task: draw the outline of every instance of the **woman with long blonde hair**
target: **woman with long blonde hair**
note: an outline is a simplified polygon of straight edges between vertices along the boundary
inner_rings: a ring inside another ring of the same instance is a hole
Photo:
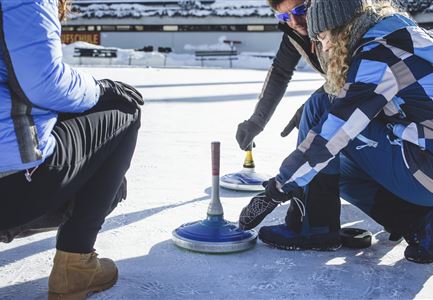
[[[389,1],[345,0],[312,0],[307,19],[310,38],[319,42],[327,56],[327,88],[335,97],[331,103],[325,101],[307,102],[301,122],[307,125],[299,132],[306,137],[295,151],[284,160],[278,173],[274,180],[278,189],[266,190],[264,196],[254,198],[241,214],[240,225],[257,224],[278,204],[296,196],[298,188],[307,186],[321,172],[332,164],[333,171],[340,173],[340,192],[342,197],[361,209],[384,227],[391,234],[389,239],[400,240],[403,236],[408,244],[405,253],[406,259],[419,263],[433,263],[433,172],[433,38],[405,14],[398,12]],[[301,215],[302,231],[297,231],[286,224],[262,227],[258,236],[264,241],[278,247],[288,249],[320,249],[320,245],[338,239],[327,226],[313,230],[304,224],[309,211],[303,197],[296,197]],[[259,201],[262,209],[257,209]]]

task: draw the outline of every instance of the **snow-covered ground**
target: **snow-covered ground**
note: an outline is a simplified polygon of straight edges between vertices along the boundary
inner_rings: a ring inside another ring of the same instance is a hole
[[[151,52],[140,51],[133,49],[126,49],[110,47],[105,47],[84,42],[77,42],[62,46],[63,57],[63,61],[71,65],[84,66],[98,66],[129,67],[151,67],[158,68],[167,67],[171,68],[182,67],[228,68],[230,67],[236,69],[247,69],[268,70],[272,63],[276,52],[240,52],[230,60],[228,56],[208,58],[207,56],[202,62],[194,56],[194,51],[231,51],[230,45],[224,43],[226,36],[221,36],[216,44],[190,45],[185,45],[185,49],[189,53],[161,53],[155,50]],[[102,57],[76,57],[74,54],[75,48],[108,49],[115,49],[117,53],[115,58]],[[312,70],[302,57],[297,66],[297,69],[306,71]]]
[[[74,65],[105,66],[128,66],[151,67],[159,68],[160,67],[197,67],[201,66],[206,67],[229,68],[231,66],[236,69],[242,68],[267,70],[270,66],[275,55],[275,52],[242,52],[232,57],[231,63],[229,57],[207,57],[202,61],[196,59],[193,51],[228,51],[232,50],[229,45],[224,43],[226,36],[221,36],[218,42],[210,45],[206,44],[194,46],[188,44],[184,46],[187,53],[161,53],[156,51],[149,52],[139,51],[132,49],[125,49],[99,46],[83,42],[77,42],[67,45],[63,45],[63,60],[67,63]],[[113,58],[101,57],[78,57],[74,56],[74,52],[75,48],[96,48],[103,49],[105,48],[117,50],[117,57]],[[304,69],[310,68],[302,58],[297,68]]]
[[[346,226],[355,226],[368,229],[374,233],[374,244],[366,250],[342,249],[336,252],[292,252],[273,249],[259,242],[252,250],[236,254],[218,255],[199,254],[179,249],[171,241],[171,232],[181,224],[205,218],[211,190],[210,141],[221,141],[221,174],[241,170],[244,153],[238,149],[234,136],[238,123],[248,118],[254,107],[267,71],[253,70],[121,68],[85,68],[97,78],[112,78],[133,84],[142,92],[147,101],[143,107],[142,124],[135,156],[128,174],[129,197],[108,217],[95,246],[101,257],[107,256],[115,260],[120,270],[120,279],[113,288],[103,293],[94,295],[92,299],[408,299],[433,299],[433,265],[419,265],[406,261],[403,256],[405,242],[398,244],[388,241],[387,236],[378,225],[353,206],[343,202],[342,223]],[[52,232],[17,240],[9,244],[0,244],[0,299],[46,299],[47,279],[52,263],[56,234]],[[305,72],[297,72],[279,108],[264,132],[256,139],[257,147],[254,151],[257,171],[275,174],[281,161],[294,148],[296,137],[294,132],[287,138],[281,138],[279,134],[295,111],[323,81],[317,74]],[[235,192],[221,189],[220,193],[226,219],[236,222],[242,207],[247,204],[253,193]],[[287,204],[277,208],[261,225],[283,223]]]

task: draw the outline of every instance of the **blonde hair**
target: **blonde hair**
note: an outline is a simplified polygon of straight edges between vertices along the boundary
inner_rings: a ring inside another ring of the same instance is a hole
[[[349,25],[335,29],[330,32],[331,36],[330,40],[331,46],[328,56],[327,68],[326,72],[327,84],[327,89],[330,94],[337,95],[340,91],[346,82],[348,69],[349,69],[349,58],[350,56],[348,46],[348,41],[350,37],[351,30],[353,26]]]
[[[354,49],[349,49],[349,41],[353,36],[353,29],[356,17],[370,11],[381,17],[386,17],[399,11],[389,0],[376,0],[373,5],[371,1],[364,5],[359,14],[352,19],[349,23],[345,25],[330,31],[330,41],[331,45],[328,56],[327,69],[326,75],[327,79],[327,91],[331,94],[338,95],[345,84],[347,80],[347,74],[351,60],[351,56]]]
[[[62,21],[66,19],[66,17],[70,10],[69,9],[69,0],[58,0],[58,13],[60,21]]]

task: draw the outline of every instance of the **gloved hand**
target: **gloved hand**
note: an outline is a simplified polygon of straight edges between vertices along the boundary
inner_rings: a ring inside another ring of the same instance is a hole
[[[266,216],[270,213],[280,204],[287,201],[292,198],[291,193],[283,193],[278,190],[276,186],[276,182],[275,178],[271,178],[270,180],[266,182],[265,191],[259,194],[252,198],[250,202],[241,212],[239,219],[239,227],[244,230],[248,230],[253,228],[260,224]]]
[[[288,124],[281,133],[281,137],[285,137],[288,136],[295,127],[299,130],[299,126],[304,107],[305,104],[303,104],[296,112]]]
[[[245,121],[239,124],[238,127],[236,134],[236,139],[239,145],[242,150],[247,150],[252,143],[254,138],[264,129],[262,128],[253,122],[249,120],[245,120]]]
[[[100,92],[101,90],[99,101],[123,101],[135,108],[137,108],[145,103],[140,92],[130,85],[122,82],[117,81],[113,81],[109,79],[104,79],[96,81],[100,87]]]

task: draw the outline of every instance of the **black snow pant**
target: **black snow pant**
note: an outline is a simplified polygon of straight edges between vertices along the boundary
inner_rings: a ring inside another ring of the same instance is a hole
[[[35,227],[58,227],[56,248],[63,251],[78,253],[92,253],[96,237],[106,217],[122,199],[126,197],[126,181],[124,177],[129,167],[136,144],[141,114],[140,110],[125,102],[98,102],[98,104],[90,110],[80,114],[60,114],[52,133],[56,140],[55,152],[35,169],[30,182],[26,179],[24,171],[0,178],[0,240],[7,242],[13,239],[13,234],[19,234],[20,229],[26,230]]]

